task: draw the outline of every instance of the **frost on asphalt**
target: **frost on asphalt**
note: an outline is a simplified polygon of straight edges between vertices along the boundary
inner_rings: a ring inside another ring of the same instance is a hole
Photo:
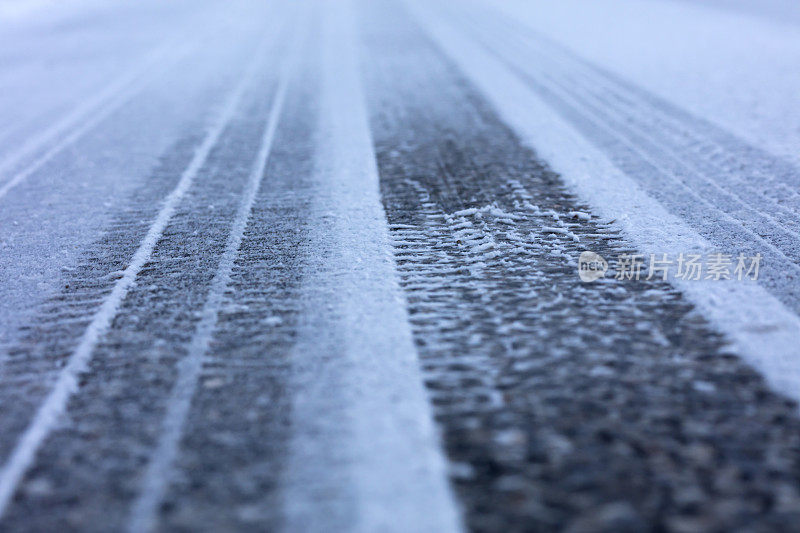
[[[798,95],[800,87],[800,18],[791,0],[594,0],[535,1],[307,0],[292,3],[212,0],[77,2],[0,0],[0,531],[498,531],[639,532],[794,531],[800,517],[800,233]]]

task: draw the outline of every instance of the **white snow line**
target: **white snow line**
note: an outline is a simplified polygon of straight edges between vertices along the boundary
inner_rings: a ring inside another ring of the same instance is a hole
[[[551,85],[550,90],[557,92],[553,87],[560,87],[562,96],[584,111],[596,125],[618,139],[655,168],[662,168],[661,164],[643,151],[628,137],[620,133],[625,127],[638,138],[645,138],[663,151],[664,155],[676,165],[684,167],[690,172],[664,172],[671,179],[709,207],[723,213],[734,223],[742,221],[718,208],[715,204],[692,190],[679,176],[684,175],[692,176],[703,181],[716,191],[740,206],[742,210],[752,212],[768,221],[778,232],[783,231],[795,239],[800,240],[800,232],[782,224],[768,212],[752,206],[744,200],[742,193],[725,189],[718,182],[707,175],[692,158],[686,158],[667,144],[660,142],[653,129],[645,130],[641,126],[625,123],[624,119],[615,120],[617,125],[604,119],[590,109],[591,104],[582,104],[575,94],[580,86],[573,82],[568,84],[563,79],[564,73],[561,80],[551,74],[540,75],[538,80],[547,79]],[[510,49],[505,49],[505,57],[517,57],[521,51],[532,51],[555,65],[562,65],[566,62],[561,58],[548,56],[547,52],[517,44],[516,54],[509,55]],[[584,101],[595,101],[595,107],[614,108],[615,104],[605,102],[589,90],[584,90]],[[752,231],[748,231],[749,234],[782,255],[789,263],[793,262],[778,247]],[[774,203],[774,209],[781,209],[780,204]],[[535,72],[527,71],[528,75],[535,76]],[[567,91],[573,91],[573,95],[568,95]],[[545,67],[544,72],[552,69]],[[601,84],[595,80],[595,85]],[[577,72],[582,74],[584,69]],[[500,52],[499,48],[494,51]]]
[[[726,154],[731,152],[730,148],[713,138],[705,138],[676,117],[646,103],[641,96],[634,92],[630,88],[615,84],[610,80],[590,71],[574,57],[568,57],[562,52],[549,48],[542,43],[536,43],[535,38],[531,35],[522,38],[537,48],[537,52],[562,68],[571,63],[575,65],[576,70],[565,72],[575,78],[582,79],[584,87],[599,87],[616,97],[608,100],[597,100],[608,109],[618,109],[624,111],[636,110],[640,117],[647,117],[656,127],[661,123],[672,129],[661,132],[672,140],[678,139],[680,135],[691,138],[693,144],[701,144],[713,146],[718,153]],[[746,175],[734,173],[716,160],[709,158],[704,162],[728,178],[726,184],[740,200],[746,198],[745,193],[753,195],[752,180],[763,181],[773,177],[760,166],[749,168]],[[757,209],[758,213],[764,215],[774,212],[796,218],[800,215],[785,205],[756,191],[761,201],[770,203],[769,210]],[[682,160],[680,151],[670,148],[676,159]],[[693,165],[698,173],[706,174],[694,160]],[[731,157],[737,157],[737,161],[741,161],[740,156],[731,154]],[[639,127],[639,134],[648,132]],[[657,143],[660,139],[654,138],[652,142]],[[773,221],[778,219],[774,216],[770,216]],[[623,99],[626,104],[620,104]],[[690,154],[700,154],[696,151]]]
[[[354,8],[351,2],[323,2],[322,54],[319,143],[312,192],[310,249],[321,251],[303,286],[301,299],[304,303],[297,341],[288,360],[292,362],[292,433],[288,449],[288,461],[281,480],[285,531],[448,532],[461,530],[460,518],[448,483],[445,460],[431,414],[392,253],[392,243],[379,192],[379,179],[359,71]]]
[[[71,128],[75,128],[10,178],[0,186],[0,200],[4,197],[10,190],[30,176],[65,148],[73,143],[119,108],[146,85],[151,79],[188,53],[191,46],[185,45],[176,49],[176,42],[170,42],[149,54],[145,60],[97,93],[49,128],[25,142],[23,146],[0,162],[0,176],[19,165],[21,161],[42,149],[45,145]]]
[[[140,270],[150,258],[157,243],[183,197],[190,187],[226,126],[234,116],[245,90],[256,74],[258,65],[263,61],[267,48],[268,41],[265,37],[240,81],[228,97],[224,105],[189,164],[182,174],[176,187],[167,197],[164,204],[126,269],[85,330],[77,347],[60,373],[53,388],[37,411],[33,419],[22,435],[0,471],[0,519],[4,513],[23,476],[33,462],[40,446],[55,427],[64,411],[71,396],[77,389],[77,379],[88,367],[94,349],[101,336],[107,331]]]
[[[268,116],[268,121],[263,134],[259,151],[231,229],[225,248],[210,287],[208,296],[201,312],[201,319],[190,342],[187,355],[178,363],[178,376],[169,398],[157,447],[148,464],[138,496],[132,507],[128,529],[132,533],[152,532],[156,527],[158,508],[162,501],[169,482],[187,417],[207,352],[215,330],[219,313],[241,243],[269,158],[294,65],[297,60],[298,40],[296,36],[291,49],[281,69],[278,86]]]
[[[687,159],[654,136],[651,131],[645,131],[627,123],[622,119],[604,119],[591,109],[591,99],[597,102],[596,107],[606,105],[603,101],[592,95],[590,91],[585,91],[587,103],[581,103],[580,98],[575,91],[576,84],[562,81],[548,72],[554,69],[549,65],[544,66],[541,73],[516,65],[521,70],[527,75],[537,79],[537,83],[547,86],[554,93],[571,102],[573,106],[583,111],[587,119],[597,127],[616,139],[665,176],[710,210],[719,212],[720,216],[737,226],[742,224],[742,220],[724,211],[703,194],[695,191],[681,176],[694,177],[704,182],[719,194],[739,205],[741,209],[765,220],[774,228],[773,232],[779,234],[783,232],[800,241],[800,233],[781,223],[767,212],[756,208],[745,202],[740,193],[726,190],[715,180],[706,175],[691,158]],[[631,138],[621,133],[626,127],[638,138],[649,139],[650,143],[662,150],[666,158],[676,165],[683,167],[689,172],[674,172],[663,170],[663,165],[639,147]],[[498,47],[499,40],[492,40],[493,51],[504,58],[524,56],[523,52],[533,52],[559,66],[565,63],[563,59],[549,57],[544,53],[519,43],[506,42],[504,50]],[[800,269],[782,249],[746,226],[742,230],[785,259],[788,265],[800,274]],[[472,25],[477,31],[481,31],[477,21],[465,18],[465,22]]]
[[[625,126],[622,120],[604,119],[586,105],[581,103],[579,98],[574,93],[574,84],[570,85],[558,80],[549,74],[537,75],[524,67],[516,66],[528,76],[537,77],[537,83],[544,85],[550,84],[549,90],[555,93],[560,93],[561,97],[570,102],[577,108],[583,110],[586,119],[635,153],[644,161],[693,197],[711,212],[718,212],[718,218],[724,219],[734,226],[742,226],[742,231],[750,235],[753,239],[783,258],[787,267],[800,275],[800,268],[780,246],[743,224],[742,218],[738,218],[719,207],[703,193],[696,192],[681,176],[694,176],[725,197],[740,206],[741,210],[751,213],[756,217],[761,217],[772,226],[773,235],[783,232],[793,239],[800,240],[800,233],[781,223],[767,212],[756,208],[745,202],[739,193],[727,191],[714,180],[705,175],[691,159],[685,160],[681,155],[665,145],[659,146],[667,158],[689,171],[676,173],[664,169],[661,163],[643,150],[628,137],[621,133]],[[530,51],[517,43],[518,50],[494,48],[494,52],[503,57],[519,57],[521,52]],[[649,133],[641,130],[637,132],[635,126],[626,126],[640,138],[649,138],[652,145],[658,145],[658,139]],[[469,21],[477,29],[477,21]],[[558,60],[549,59],[557,64]],[[587,99],[597,98],[590,95]],[[515,46],[507,43],[507,47]],[[494,40],[493,46],[499,41]]]
[[[645,193],[637,183],[614,165],[605,154],[596,148],[545,102],[521,79],[496,58],[457,31],[431,15],[426,6],[417,0],[407,0],[408,5],[432,37],[484,94],[502,118],[574,188],[580,198],[597,209],[603,219],[612,220],[643,253],[674,253],[696,251],[716,251],[714,247],[684,221],[669,212],[659,203]],[[731,341],[734,351],[761,373],[775,390],[795,400],[800,400],[800,319],[765,289],[754,283],[709,281],[705,282],[672,280],[676,287]]]

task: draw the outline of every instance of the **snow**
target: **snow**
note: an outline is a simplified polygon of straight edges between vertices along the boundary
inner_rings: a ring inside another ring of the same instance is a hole
[[[205,124],[213,118],[225,96],[226,84],[234,84],[255,45],[258,25],[250,20],[253,10],[226,3],[224,15],[210,8],[211,3],[195,4],[194,15],[169,28],[175,14],[167,15],[167,7],[158,7],[155,18],[147,16],[154,4],[126,5],[127,26],[114,17],[120,15],[112,9],[77,32],[53,30],[50,23],[31,28],[13,25],[21,37],[0,28],[0,160],[0,188],[5,191],[0,201],[0,346],[16,341],[19,328],[40,303],[60,289],[60,272],[73,266],[81,254],[101,237],[113,220],[115,212],[129,203],[129,195],[149,177],[162,156],[190,134],[201,134]],[[205,27],[210,18],[238,20],[238,24]],[[32,165],[40,167],[10,188],[9,183]],[[159,45],[175,45],[174,49],[161,56]],[[68,11],[79,17],[78,4]],[[84,127],[86,119],[95,123],[93,128]],[[182,41],[194,30],[193,41]],[[62,149],[54,152],[52,143],[59,143]],[[135,90],[120,81],[136,84]],[[33,138],[50,142],[30,143]]]
[[[211,288],[200,315],[200,320],[190,342],[188,352],[178,365],[178,378],[173,388],[163,421],[158,444],[144,473],[139,494],[132,507],[129,529],[130,533],[137,533],[156,530],[158,513],[168,485],[172,480],[171,472],[178,454],[180,441],[206,355],[212,340],[219,315],[247,224],[262,181],[286,98],[289,80],[296,63],[299,45],[295,42],[291,53],[287,55],[280,73],[279,82],[264,130],[260,146],[218,267],[211,284]],[[251,66],[259,67],[264,59],[265,46],[269,41],[270,31],[262,44]],[[252,82],[253,69],[243,77],[240,87],[245,87]],[[273,20],[280,21],[280,17],[275,16]]]
[[[433,422],[392,253],[392,242],[380,197],[377,171],[358,68],[353,5],[349,1],[325,3],[322,36],[323,57],[320,132],[310,243],[320,254],[317,270],[303,288],[304,320],[289,359],[295,363],[294,376],[287,388],[293,392],[293,429],[283,487],[287,531],[327,531],[337,528],[337,517],[346,522],[340,528],[352,531],[417,531],[448,532],[461,530],[460,520],[447,479],[445,461]]]
[[[589,142],[569,123],[500,62],[449,24],[443,23],[429,7],[416,0],[409,0],[408,4],[434,39],[486,96],[504,120],[557,171],[585,202],[597,210],[603,219],[613,222],[644,254],[710,253],[718,250],[685,222],[668,211],[644,192],[637,182],[614,165],[606,155]],[[675,284],[730,341],[733,350],[763,374],[776,390],[800,401],[800,319],[760,285],[733,281],[691,281],[673,280]],[[589,25],[583,18],[588,13],[611,17],[614,7],[610,2],[584,3],[584,15],[573,9],[568,17],[558,10],[577,7],[574,1],[549,4],[553,9],[542,8],[543,20],[539,24],[552,24],[574,38],[576,30],[564,27],[578,15],[579,29]],[[689,18],[692,9],[680,4],[665,4],[659,8]],[[720,27],[731,21],[733,16],[710,12],[711,28]],[[787,36],[778,28],[779,37],[784,39],[790,53],[798,36]],[[795,74],[777,71],[771,74],[788,84]],[[642,4],[619,3],[634,10],[633,20],[643,11]],[[778,94],[767,106],[789,103]],[[749,85],[757,93],[756,85],[767,85],[761,80],[753,80]],[[760,34],[764,40],[773,40],[767,33],[767,25]],[[669,83],[669,72],[661,72],[662,81]],[[732,77],[736,72],[738,63],[731,62]],[[695,22],[684,20],[690,31]],[[624,43],[627,34],[622,28],[621,39]],[[553,13],[562,13],[560,24]],[[610,14],[600,14],[601,9],[608,9]],[[763,128],[772,119],[763,119]],[[604,26],[593,21],[590,25]],[[731,100],[726,104],[735,107]]]
[[[753,144],[796,163],[800,163],[800,106],[797,102],[800,91],[800,32],[796,26],[734,10],[716,9],[696,2],[664,0],[507,0],[492,3],[482,0],[485,4],[511,15],[517,20],[590,61],[712,122],[719,124]],[[772,10],[797,11],[796,7],[785,1],[773,3]]]
[[[230,94],[184,172],[174,190],[170,193],[124,272],[91,320],[66,365],[61,371],[54,386],[19,440],[0,470],[0,518],[5,510],[22,478],[35,459],[39,448],[47,437],[57,426],[70,398],[77,388],[79,376],[85,371],[91,361],[94,349],[102,336],[109,328],[129,290],[133,285],[139,272],[150,258],[157,243],[175,212],[180,201],[190,188],[194,180],[226,126],[233,118],[245,90],[253,80],[256,70],[266,53],[265,43],[255,55],[246,72]]]
[[[21,19],[32,17],[40,17],[43,11],[49,11],[52,17],[53,11],[83,10],[100,2],[96,0],[71,1],[69,7],[65,6],[63,1],[55,0],[0,0],[0,20],[4,20],[17,22]]]
[[[571,211],[570,213],[569,211],[569,216],[580,220],[587,221],[591,219],[591,217],[589,213],[578,211]]]
[[[215,10],[203,10],[173,31],[174,18],[148,16],[149,25],[139,27],[144,18],[109,17],[98,0],[75,2],[0,0],[0,92],[0,343],[11,341],[38,303],[59,290],[59,276],[111,226],[114,214],[158,164],[158,158],[192,133],[199,145],[188,167],[175,170],[176,189],[152,210],[156,216],[127,267],[105,277],[113,284],[51,391],[0,470],[0,516],[35,461],[38,449],[58,424],[101,337],[108,329],[180,203],[236,110],[261,56],[250,56],[250,36],[226,47],[225,32],[256,32],[257,22],[226,19],[242,15],[231,8],[212,46],[197,49],[210,34],[199,30]],[[324,2],[322,103],[314,189],[310,196],[309,249],[316,251],[303,277],[300,327],[290,359],[294,374],[285,386],[294,399],[287,471],[280,474],[288,529],[322,530],[331,523],[319,489],[337,505],[355,508],[358,521],[347,528],[362,531],[458,531],[462,526],[423,381],[392,253],[414,243],[416,226],[396,224],[408,240],[392,241],[382,206],[359,72],[352,3]],[[773,16],[752,17],[745,8],[719,9],[724,0],[702,0],[704,4],[672,0],[506,0],[498,3],[481,0],[585,58],[787,160],[800,164],[800,105],[800,35],[796,27]],[[467,251],[462,268],[478,273],[496,258],[536,250],[575,263],[564,244],[581,239],[571,230],[596,216],[614,223],[644,254],[707,252],[717,249],[688,224],[650,196],[634,180],[494,57],[437,19],[428,0],[408,0],[432,36],[483,92],[502,116],[593,210],[561,213],[536,206],[522,184],[511,181],[516,206],[547,217],[547,225],[514,232],[520,217],[489,202],[429,218],[447,224]],[[729,340],[734,350],[762,372],[776,390],[800,400],[800,319],[758,283],[674,281]],[[145,474],[130,528],[143,531],[153,526],[197,379],[268,155],[287,86],[284,76],[250,181],[172,396],[154,457]],[[96,28],[63,30],[70,17],[83,11],[105,21]],[[502,223],[511,245],[484,232],[487,221]],[[40,29],[17,43],[13,26]],[[498,444],[514,444],[517,434],[495,434]],[[714,385],[697,380],[693,388],[711,395]],[[520,323],[499,324],[500,332],[514,334]],[[265,319],[264,327],[281,326],[280,316]],[[591,374],[602,378],[612,370],[596,366]],[[164,15],[185,12],[164,2]],[[780,214],[760,213],[771,222],[781,223]],[[31,490],[47,491],[41,481]]]

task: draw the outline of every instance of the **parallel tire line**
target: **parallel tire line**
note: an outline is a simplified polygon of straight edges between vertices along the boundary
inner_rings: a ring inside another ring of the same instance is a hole
[[[625,139],[624,131],[628,133],[626,143],[633,147],[637,144],[635,139],[648,139],[653,148],[646,150],[637,150],[650,157],[654,151],[662,151],[666,159],[674,162],[670,174],[675,178],[683,174],[674,165],[680,166],[705,183],[705,188],[711,187],[717,191],[707,191],[705,195],[720,195],[732,201],[773,227],[779,233],[786,233],[796,240],[800,240],[800,233],[780,223],[766,211],[759,210],[744,201],[739,193],[727,190],[700,168],[699,164],[691,158],[683,157],[666,143],[655,137],[650,132],[639,130],[609,113],[604,113],[602,109],[608,107],[607,102],[593,92],[588,86],[580,87],[563,82],[563,73],[560,78],[551,73],[560,70],[556,68],[540,68],[537,72],[539,80],[546,78],[550,80],[550,84],[559,88],[562,95],[571,95],[577,106],[590,111],[598,118],[597,123],[617,125],[613,129],[613,134]],[[551,62],[551,67],[560,66],[565,61],[550,57],[539,48],[529,47],[512,38],[507,31],[501,31],[496,22],[493,36],[502,35],[506,42],[506,52],[515,47],[517,52],[533,52]],[[510,57],[518,57],[518,54],[503,53],[498,47],[498,39],[487,40],[478,38],[484,47],[491,50],[511,67],[520,70],[524,68],[518,65],[512,67]],[[485,30],[477,20],[464,16],[465,22],[471,26],[476,34]],[[780,206],[770,201],[769,208],[781,210]],[[588,102],[592,99],[596,100],[602,108]],[[729,214],[743,221],[742,215]],[[527,71],[528,79],[533,80],[533,76]],[[480,21],[485,22],[489,17],[485,17]],[[613,128],[605,127],[610,133]],[[653,165],[660,169],[662,165]],[[645,147],[636,145],[637,149]],[[527,65],[528,70],[534,68]]]
[[[353,2],[319,2],[325,9],[322,15],[318,147],[314,171],[309,240],[315,256],[301,296],[303,307],[296,343],[291,350],[292,433],[287,446],[288,455],[281,482],[285,531],[325,531],[341,529],[353,531],[461,531],[459,515],[446,480],[446,465],[433,424],[393,258],[385,211],[381,205],[379,178],[362,80],[363,50]]]
[[[535,160],[532,154],[503,153],[512,144],[503,138],[504,126],[487,111],[468,121],[453,86],[469,86],[469,82],[448,82],[405,46],[398,62],[380,58],[387,78],[374,102],[385,205],[404,251],[399,262],[425,369],[453,465],[453,482],[460,490],[472,527],[478,530],[537,528],[546,529],[604,529],[584,525],[609,502],[626,502],[650,523],[680,515],[669,489],[653,488],[648,476],[659,475],[658,455],[667,448],[678,456],[663,485],[684,488],[696,473],[717,477],[741,450],[752,450],[752,427],[775,429],[772,408],[788,415],[786,426],[757,445],[790,450],[795,445],[796,407],[782,398],[765,394],[766,386],[749,368],[725,353],[719,338],[696,316],[675,289],[663,283],[627,284],[610,279],[600,285],[581,284],[573,267],[550,255],[558,242],[546,241],[528,256],[506,253],[487,259],[485,271],[442,276],[474,256],[470,244],[494,231],[498,245],[508,242],[509,229],[499,218],[488,227],[473,220],[474,235],[471,239],[456,215],[495,201],[497,207],[515,216],[522,243],[534,243],[549,210],[563,213],[582,208],[554,179],[521,163]],[[720,439],[713,444],[719,462],[704,472],[700,461],[688,454],[681,429],[670,428],[669,419],[646,416],[660,410],[685,422],[687,428],[709,416]],[[620,237],[601,244],[601,227],[595,222],[578,223],[581,242],[564,242],[564,251],[573,259],[583,246],[612,257],[628,247]],[[494,178],[505,173],[524,181],[535,198],[530,209],[509,179],[509,189]],[[387,15],[391,25],[404,33],[389,37],[413,48],[424,40],[405,28],[394,14]],[[618,441],[657,451],[642,455],[619,453]],[[706,396],[691,387],[694,379],[715,383],[715,392]],[[615,441],[606,445],[596,442],[592,427],[611,432]],[[477,294],[464,291],[453,279],[460,277],[474,287],[487,287]],[[709,494],[701,508],[711,515],[720,496]],[[500,391],[487,387],[492,368],[499,373]],[[781,470],[790,483],[799,476],[796,467]],[[554,436],[568,436],[566,447],[549,441]],[[583,498],[570,498],[578,484],[585,489]],[[507,317],[500,325],[493,320],[502,312]],[[416,71],[427,73],[421,81],[413,78]],[[385,105],[391,93],[398,105]],[[525,282],[533,282],[535,292],[526,290]],[[498,129],[481,132],[486,123]],[[755,481],[745,480],[741,485],[758,486]],[[723,524],[729,516],[712,516]],[[481,101],[463,96],[464,103]],[[458,191],[449,186],[457,178]],[[434,20],[427,29],[440,28]]]
[[[754,188],[751,182],[742,179],[742,172],[724,168],[712,159],[695,152],[693,157],[686,157],[689,146],[682,142],[681,134],[692,135],[696,143],[705,139],[689,130],[688,125],[665,123],[665,119],[676,120],[669,115],[647,103],[641,101],[642,97],[638,95],[627,98],[622,97],[616,84],[601,74],[590,74],[591,65],[583,65],[580,61],[565,54],[550,50],[536,39],[530,36],[524,36],[530,44],[526,45],[519,41],[514,41],[508,36],[510,47],[515,45],[521,50],[533,52],[551,64],[547,68],[539,68],[542,77],[550,79],[552,83],[560,86],[563,92],[571,92],[597,102],[598,113],[602,114],[602,110],[617,110],[619,127],[614,130],[619,132],[627,130],[631,138],[649,139],[655,150],[661,151],[678,165],[684,167],[723,194],[764,219],[779,230],[793,234],[796,239],[800,239],[800,235],[794,227],[789,228],[776,220],[770,213],[777,211],[789,218],[800,221],[800,215]],[[660,135],[656,136],[652,127],[653,117],[660,118]],[[638,105],[638,114],[630,112],[630,106],[618,103],[624,98],[625,102]],[[748,201],[758,203],[758,208],[745,202],[742,195],[749,192]],[[564,69],[563,64],[574,63],[572,71]],[[498,30],[493,35],[510,35],[510,33]],[[604,98],[597,88],[601,89],[611,98]],[[732,181],[738,184],[737,189],[729,187]],[[579,83],[574,77],[581,77],[585,82]],[[509,28],[517,33],[522,33],[521,29]],[[763,176],[763,172],[756,169],[754,173]],[[673,132],[679,126],[685,130]],[[720,173],[728,179],[719,179]],[[723,153],[726,148],[717,146]],[[647,112],[646,119],[641,113]],[[607,118],[609,122],[615,119]]]
[[[129,290],[133,285],[138,274],[150,258],[156,245],[176,210],[179,203],[189,189],[227,125],[233,117],[241,101],[246,88],[250,85],[265,57],[269,36],[265,36],[239,82],[228,96],[189,164],[182,173],[177,185],[166,198],[162,207],[126,268],[80,338],[79,344],[69,357],[66,366],[61,370],[53,387],[14,447],[0,471],[0,519],[4,513],[15,492],[20,481],[33,462],[41,445],[56,426],[64,412],[69,400],[78,387],[78,378],[87,368],[98,341],[109,328]]]
[[[286,380],[293,361],[289,353],[295,341],[297,321],[302,317],[301,287],[308,272],[308,254],[317,251],[309,245],[309,220],[318,112],[318,69],[312,68],[304,51],[302,67],[293,71],[281,119],[267,165],[265,179],[257,195],[231,275],[210,346],[206,354],[181,438],[179,453],[172,468],[172,476],[158,512],[159,530],[239,530],[257,527],[264,531],[276,531],[281,523],[283,494],[278,484],[285,460],[294,414],[290,408],[291,389]],[[260,114],[263,123],[253,135],[257,142],[246,160],[253,160],[273,95]],[[163,412],[155,422],[156,433],[151,442],[157,442]],[[227,230],[217,255],[224,252]],[[276,79],[281,62],[276,63],[272,77]],[[204,301],[198,301],[198,321]],[[140,479],[133,488],[135,498]],[[231,221],[237,209],[233,205]],[[243,175],[245,182],[250,168]],[[169,399],[169,388],[164,403]]]
[[[188,354],[178,363],[178,376],[169,398],[158,443],[143,476],[143,482],[138,496],[132,507],[128,529],[132,533],[152,531],[156,525],[158,508],[163,498],[178,451],[179,444],[206,355],[215,330],[218,316],[256,196],[263,179],[284,104],[294,65],[297,59],[297,45],[295,41],[280,71],[278,88],[269,112],[259,151],[226,243],[226,247],[212,281],[209,293],[201,313],[201,318],[189,344]]]
[[[661,133],[661,140],[669,144],[674,152],[691,155],[696,164],[707,176],[728,189],[742,193],[758,195],[760,200],[768,203],[767,212],[777,211],[798,223],[800,219],[797,209],[800,205],[800,196],[789,184],[797,182],[800,170],[792,164],[765,153],[700,118],[692,116],[633,87],[590,65],[584,65],[578,60],[571,58],[579,69],[569,74],[580,78],[585,87],[592,86],[606,92],[609,98],[604,101],[608,108],[614,108],[622,111],[624,106],[634,111],[633,117],[638,119],[644,129],[655,126]],[[561,56],[556,55],[550,58],[555,61],[564,60]],[[548,53],[542,48],[540,53]],[[753,184],[758,182],[760,189]]]
[[[187,55],[193,48],[189,45],[182,45],[175,50],[176,42],[170,42],[148,56],[144,62],[128,72],[57,123],[27,142],[20,149],[0,163],[0,175],[18,166],[21,161],[38,151],[47,143],[71,128],[74,128],[52,146],[21,169],[0,186],[0,200],[4,197],[10,190],[28,178],[60,152],[75,142],[127,102],[159,74],[166,71],[168,67]]]
[[[691,197],[711,211],[719,213],[720,218],[724,219],[735,232],[741,232],[749,236],[750,240],[760,243],[764,248],[768,249],[778,257],[781,263],[787,264],[789,268],[800,274],[800,267],[795,260],[787,255],[787,251],[780,245],[775,243],[742,224],[740,219],[722,209],[675,177],[672,173],[664,171],[661,165],[639,146],[629,140],[622,137],[600,119],[593,117],[586,113],[586,107],[583,106],[582,116],[608,135],[620,142],[656,172],[673,181]],[[542,87],[541,79],[534,79],[529,73],[524,71],[518,66],[511,64],[505,55],[487,45],[484,40],[477,41],[487,50],[496,57],[500,58],[503,63],[536,91],[538,87]],[[559,98],[566,99],[575,99],[575,97],[562,92]],[[776,222],[777,227],[784,232],[791,232]],[[552,90],[544,87],[545,91],[555,94]],[[578,100],[574,105],[581,106]]]
[[[800,169],[793,164],[746,143],[706,120],[693,115],[621,78],[613,73],[578,56],[558,43],[540,34],[532,28],[495,11],[490,11],[484,6],[473,8],[481,12],[475,17],[483,19],[494,18],[505,27],[498,34],[515,33],[561,67],[567,64],[575,65],[570,73],[585,80],[585,87],[597,87],[606,91],[616,100],[635,107],[649,119],[659,120],[664,132],[671,131],[673,139],[686,139],[682,147],[692,151],[696,157],[704,160],[719,171],[728,174],[740,186],[749,186],[750,180],[743,179],[736,167],[740,167],[762,180],[769,180],[774,187],[794,187],[800,174]],[[791,190],[791,195],[795,200],[800,199],[800,194]],[[714,153],[702,152],[710,148]],[[784,207],[776,203],[776,208]],[[728,185],[724,180],[721,185]]]
[[[501,60],[425,9],[422,3],[408,2],[409,6],[433,39],[480,90],[505,122],[521,136],[526,145],[535,147],[564,175],[565,183],[609,219],[617,219],[615,226],[643,252],[714,250],[714,241],[733,231],[736,235],[742,229],[728,220],[712,218],[704,222],[700,216],[707,210],[692,199],[676,194],[672,187],[660,194],[643,188],[636,178],[650,173],[652,168],[637,163],[634,157],[614,157],[614,153],[627,154],[616,142],[603,141],[601,132],[570,109],[545,93],[536,92],[523,77],[509,69]],[[797,302],[788,295],[797,293],[796,284],[791,281],[792,272],[778,271],[758,284],[742,284],[735,281],[718,287],[716,283],[676,282],[681,291],[733,344],[732,348],[766,377],[770,386],[788,396],[797,400]],[[778,265],[784,261],[770,251],[772,258],[763,262]],[[683,208],[675,201],[688,202]],[[673,205],[671,213],[665,205]],[[576,159],[577,152],[585,155]],[[772,348],[765,352],[764,345]]]
[[[42,149],[47,143],[72,128],[74,129],[52,147],[36,158],[0,186],[0,200],[14,187],[26,179],[66,147],[73,143],[121,106],[144,87],[160,73],[189,53],[199,41],[193,34],[182,29],[178,35],[171,38],[146,55],[145,59],[96,93],[44,131],[27,141],[13,153],[5,157],[0,163],[0,179],[5,172],[12,171],[24,160]],[[180,44],[188,40],[192,44]],[[91,117],[93,111],[98,112]]]
[[[800,241],[800,233],[791,227],[780,223],[764,209],[760,194],[751,196],[751,201],[758,202],[759,208],[745,201],[740,195],[726,190],[704,172],[697,161],[684,157],[659,139],[651,135],[640,126],[634,126],[626,123],[624,117],[618,118],[611,114],[603,111],[606,102],[587,90],[582,97],[573,91],[571,99],[598,118],[596,122],[606,124],[608,131],[612,130],[632,148],[638,142],[639,152],[648,156],[656,168],[666,170],[677,181],[686,184],[682,176],[698,178],[699,182],[694,182],[699,189],[698,196],[702,195],[710,199],[722,197],[738,205],[739,209],[730,209],[723,211],[742,222],[749,222],[753,219],[761,219],[761,222],[772,227],[776,247],[780,249],[780,242],[786,240]],[[555,86],[560,88],[563,94],[567,94],[570,89],[569,85],[550,76],[546,76]],[[773,204],[765,207],[780,211],[781,207]],[[656,160],[665,164],[656,165]],[[792,252],[782,250],[785,255]]]

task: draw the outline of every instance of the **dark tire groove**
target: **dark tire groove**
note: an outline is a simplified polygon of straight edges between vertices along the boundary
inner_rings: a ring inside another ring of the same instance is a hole
[[[273,91],[272,75],[262,74],[248,91],[237,115],[228,125],[197,176],[132,287],[106,335],[98,343],[88,371],[80,377],[79,388],[68,403],[66,420],[43,444],[3,520],[3,525],[17,531],[71,530],[92,531],[123,530],[131,500],[136,496],[143,467],[157,438],[165,403],[176,375],[175,364],[184,355],[225,242],[260,141]],[[120,214],[119,230],[108,233],[66,286],[56,305],[75,291],[102,302],[141,241],[164,198],[172,189],[194,152],[189,141],[166,155],[162,166],[145,183],[128,211]],[[30,342],[13,355],[21,365],[31,362],[28,370],[37,375],[35,394],[20,386],[0,387],[0,394],[9,394],[15,412],[3,415],[3,420],[18,421],[19,428],[3,444],[11,447],[18,432],[25,428],[84,329],[61,321],[50,325],[31,333]],[[52,371],[44,375],[36,365],[40,359],[54,362]]]
[[[291,363],[288,356],[296,338],[296,327],[302,304],[299,292],[312,250],[308,249],[308,219],[317,112],[313,97],[316,93],[316,80],[306,74],[292,83],[269,163],[244,236],[214,336],[187,422],[176,467],[176,475],[162,508],[162,519],[165,529],[179,531],[277,531],[281,523],[280,494],[278,490],[291,423],[291,391],[286,390]]]
[[[724,349],[723,341],[673,288],[659,281],[580,283],[574,262],[582,249],[592,250],[610,259],[630,250],[623,240],[600,222],[571,219],[570,211],[589,211],[567,192],[559,179],[503,125],[447,61],[441,57],[401,11],[385,3],[364,4],[365,71],[384,203],[396,243],[395,253],[428,386],[451,465],[451,479],[464,506],[469,528],[476,531],[722,531],[737,526],[753,531],[791,531],[800,515],[800,424],[794,403],[771,392],[761,378]],[[549,232],[545,227],[562,227],[568,234]]]

